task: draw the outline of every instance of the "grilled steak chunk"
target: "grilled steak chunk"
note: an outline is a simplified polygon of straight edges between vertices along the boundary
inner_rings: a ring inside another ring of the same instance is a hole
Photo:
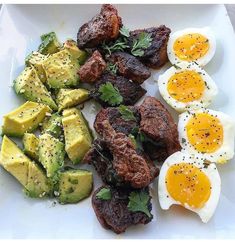
[[[132,111],[136,119],[137,120],[128,120],[128,121],[123,119],[118,109],[119,108],[111,108],[113,107],[106,108],[101,109],[99,113],[96,116],[95,122],[94,123],[94,127],[97,133],[101,135],[103,131],[99,129],[99,125],[97,125],[105,120],[108,120],[116,132],[120,132],[126,134],[127,136],[131,133],[134,128],[139,126],[140,118],[139,111],[138,113],[138,108],[134,106],[129,106],[128,108]]]
[[[147,91],[137,84],[121,76],[117,76],[112,74],[108,72],[105,72],[97,82],[96,81],[95,87],[91,93],[91,97],[92,97],[100,103],[103,107],[107,107],[111,105],[107,103],[100,99],[100,95],[99,90],[100,86],[108,82],[112,83],[114,87],[118,89],[120,94],[123,98],[123,103],[121,104],[128,105],[134,105],[146,92]]]
[[[102,136],[106,143],[109,149],[113,156],[113,166],[119,176],[122,177],[125,182],[129,182],[133,188],[143,188],[151,183],[151,175],[150,170],[146,161],[142,156],[138,155],[133,144],[129,138],[125,134],[116,132],[110,124],[108,120],[106,120],[98,124],[101,131],[102,129]]]
[[[144,29],[136,30],[130,32],[129,43],[130,46],[133,46],[134,40],[138,38],[141,32],[145,32],[150,34],[152,38],[151,46],[144,50],[144,55],[138,58],[146,65],[151,68],[158,68],[165,64],[168,60],[167,53],[167,44],[171,30],[162,24],[161,26]]]
[[[144,145],[145,151],[150,157],[152,159],[160,161],[163,161],[169,156],[175,152],[180,150],[180,145],[178,139],[178,134],[177,127],[172,117],[165,107],[156,98],[152,97],[146,97],[143,103],[139,107],[139,111],[141,116],[140,127],[140,131],[146,135],[152,141],[147,141]]]
[[[92,55],[86,62],[79,70],[78,73],[82,82],[92,83],[100,77],[105,69],[106,69],[106,63],[103,59],[100,53],[96,50]]]
[[[101,44],[105,41],[109,41],[118,37],[119,33],[119,30],[122,25],[122,23],[121,19],[118,15],[117,9],[113,6],[109,4],[104,4],[101,9],[101,12],[90,20],[89,22],[81,26],[78,32],[77,37],[77,43],[79,48],[90,48],[95,47]]]
[[[108,146],[108,145],[106,141],[99,139],[95,139],[97,140],[94,140],[92,148],[88,151],[83,160],[84,163],[88,163],[93,165],[95,168],[98,174],[101,178],[105,184],[107,184],[119,187],[124,187],[126,188],[131,187],[131,183],[129,181],[125,181],[122,176],[118,175],[114,165],[115,159],[114,161],[113,156]],[[152,181],[157,177],[159,173],[159,169],[154,165],[153,161],[149,159],[149,158],[146,154],[137,152],[138,154],[139,155],[143,157],[147,163],[148,167],[150,171],[151,181]]]
[[[144,65],[135,57],[134,56],[124,52],[114,52],[116,53],[112,53],[108,60],[110,62],[113,64],[117,64],[116,65],[118,69],[118,74],[130,79],[134,82],[141,84],[142,83],[151,76],[151,73],[149,69]]]
[[[132,191],[141,192],[137,190],[121,189],[111,187],[103,186],[96,190],[93,194],[92,199],[92,205],[97,217],[97,218],[102,226],[107,229],[111,229],[113,231],[118,234],[125,232],[126,229],[132,225],[143,224],[147,224],[152,220],[153,216],[149,217],[149,216],[142,212],[133,212],[128,209],[129,196]],[[97,197],[97,193],[103,188],[109,188],[111,192],[111,200],[103,200]],[[151,197],[149,196],[148,209],[150,213],[152,209],[151,201]],[[142,191],[149,193],[148,188],[146,188]]]

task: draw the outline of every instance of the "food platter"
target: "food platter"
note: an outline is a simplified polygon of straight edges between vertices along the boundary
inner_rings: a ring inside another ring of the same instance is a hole
[[[1,227],[1,238],[87,238],[234,238],[235,224],[235,194],[232,188],[235,168],[233,160],[223,166],[218,166],[222,179],[222,190],[220,200],[215,215],[208,224],[203,224],[195,214],[178,207],[173,207],[168,211],[161,211],[157,196],[157,180],[153,183],[151,191],[153,199],[153,211],[154,219],[147,226],[137,226],[129,229],[123,234],[118,236],[110,231],[103,229],[97,221],[91,206],[90,197],[76,205],[64,205],[54,204],[53,200],[34,200],[23,196],[20,187],[11,176],[1,169],[0,194],[1,198],[0,207],[0,212],[3,218],[0,223]],[[12,88],[12,82],[22,70],[25,56],[31,51],[37,48],[40,41],[39,36],[43,33],[55,31],[62,42],[69,37],[76,39],[76,34],[79,27],[99,11],[100,5],[21,5],[6,5],[2,7],[0,19],[1,33],[0,43],[1,49],[0,61],[2,73],[0,78],[1,92],[1,105],[0,114],[1,120],[3,115],[23,103],[23,99],[17,98]],[[235,115],[233,111],[235,107],[234,94],[234,84],[232,80],[235,73],[233,63],[235,55],[234,36],[233,30],[225,9],[222,5],[136,5],[117,5],[118,10],[123,19],[124,24],[131,29],[148,27],[163,24],[167,25],[174,31],[188,27],[199,27],[210,26],[216,35],[217,45],[215,56],[205,69],[213,78],[219,88],[219,93],[210,108],[227,113],[235,120]],[[159,94],[156,79],[168,67],[167,65],[157,71],[152,71],[152,77],[144,83],[143,87],[147,90],[147,95],[158,97],[165,104]],[[97,109],[93,101],[85,105],[84,114],[92,127]],[[101,182],[94,171],[95,177],[95,187],[99,186]],[[174,110],[165,105],[173,115],[176,121],[178,116]]]

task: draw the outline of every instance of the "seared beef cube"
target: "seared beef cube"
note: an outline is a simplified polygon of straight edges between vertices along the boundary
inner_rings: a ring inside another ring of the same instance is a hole
[[[108,120],[116,132],[120,132],[126,134],[127,136],[131,133],[133,129],[139,127],[140,117],[138,110],[138,108],[133,106],[128,106],[128,108],[132,111],[134,116],[137,119],[135,120],[125,120],[121,115],[118,108],[108,107],[110,108],[101,109],[97,115],[94,123],[94,127],[97,133],[101,135],[102,134],[102,130],[99,130],[99,126],[98,123],[105,121],[103,120]]]
[[[145,48],[144,52],[143,56],[139,57],[140,61],[144,63],[146,65],[151,68],[158,68],[165,64],[168,60],[167,53],[167,45],[169,37],[171,30],[162,24],[161,26],[144,29],[136,30],[130,32],[129,43],[130,47],[132,47],[135,40],[139,38],[140,33],[144,32],[150,34],[152,39],[151,45],[146,49]]]
[[[99,89],[101,85],[110,82],[113,86],[117,88],[120,94],[123,98],[123,100],[122,104],[127,105],[134,105],[141,97],[145,95],[146,91],[145,89],[144,89],[139,85],[121,76],[117,76],[112,74],[108,72],[105,72],[97,82],[96,81],[95,87],[91,93],[91,97],[92,97],[96,100],[104,107],[112,106],[108,103],[103,101],[100,97]]]
[[[116,170],[114,169],[113,162],[113,156],[110,151],[105,141],[100,139],[95,139],[97,140],[94,140],[92,148],[87,152],[83,160],[84,163],[92,164],[95,168],[98,174],[101,178],[105,184],[107,184],[120,187],[130,187],[130,186],[129,182],[125,182],[119,175],[118,177]]]
[[[136,212],[131,211],[128,207],[129,199],[131,192],[135,192],[138,193],[143,192],[149,194],[148,188],[142,189],[143,190],[138,190],[120,189],[106,186],[102,186],[96,190],[93,194],[92,199],[92,205],[97,217],[97,218],[102,226],[107,229],[111,229],[113,231],[118,234],[124,232],[129,227],[133,225],[142,224],[147,224],[152,220],[153,216],[150,214],[150,216],[143,212],[138,211]],[[105,188],[109,190],[111,194],[111,198],[107,200],[103,200],[97,196],[101,189]],[[148,209],[150,213],[152,209],[151,201],[151,197],[149,195],[149,200],[147,204]]]
[[[101,76],[103,72],[106,68],[106,63],[103,59],[99,51],[95,51],[92,55],[79,70],[78,73],[82,82],[91,83],[95,82]]]
[[[125,181],[123,177],[118,175],[117,171],[114,164],[115,160],[113,159],[113,155],[108,147],[107,143],[103,140],[99,139],[95,139],[97,140],[94,140],[92,148],[87,152],[83,160],[84,163],[88,163],[93,165],[95,168],[98,174],[101,178],[105,184],[111,185],[119,187],[131,187],[131,183],[129,181]],[[137,152],[137,154],[143,157],[147,163],[150,173],[151,178],[151,182],[157,177],[159,173],[159,169],[154,165],[153,161],[149,159],[149,158],[146,154]]]
[[[81,26],[78,32],[77,37],[77,43],[79,48],[90,48],[95,47],[101,44],[105,41],[109,41],[117,38],[119,34],[119,29],[121,28],[122,24],[121,18],[118,15],[117,9],[113,6],[109,4],[104,4],[101,9],[101,12],[90,20],[89,22]]]
[[[152,141],[147,141],[145,152],[149,155],[151,159],[156,159],[161,162],[165,160],[169,156],[177,151],[181,149],[179,144],[177,127],[172,117],[166,108],[162,105],[160,101],[153,97],[146,97],[143,103],[139,107],[139,111],[141,116],[140,127],[140,131],[146,135]],[[151,143],[151,146],[148,144]]]
[[[142,83],[151,76],[151,73],[149,69],[144,65],[135,57],[134,56],[124,52],[114,52],[116,53],[112,53],[108,60],[110,62],[113,64],[116,64],[118,70],[118,74],[130,79],[134,82],[141,84]]]

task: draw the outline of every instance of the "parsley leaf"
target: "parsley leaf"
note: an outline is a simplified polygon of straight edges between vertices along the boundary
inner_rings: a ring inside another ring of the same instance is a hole
[[[122,117],[125,121],[136,121],[136,119],[132,111],[128,107],[124,105],[120,105],[118,108],[118,110]]]
[[[131,192],[129,196],[129,198],[128,209],[133,212],[141,212],[145,213],[148,217],[150,217],[152,216],[149,211],[148,208],[148,204],[150,197],[145,191],[142,191],[138,192]]]
[[[129,37],[130,36],[130,32],[129,29],[124,26],[122,26],[122,27],[119,31],[121,34],[122,35],[126,37]]]
[[[144,54],[144,50],[142,49],[147,49],[151,44],[152,39],[150,34],[149,33],[141,32],[139,36],[139,38],[134,40],[133,46],[131,50],[131,53],[135,56],[142,56]]]
[[[101,100],[104,100],[102,101],[107,102],[112,106],[118,105],[122,103],[123,102],[123,98],[119,92],[119,90],[115,87],[114,87],[112,83],[108,82],[104,84],[103,84],[100,86],[98,91],[101,95],[100,96]]]
[[[125,51],[123,50],[129,47],[127,44],[127,40],[124,38],[118,38],[113,44],[109,45],[108,45],[104,43],[103,42],[102,48],[107,51],[110,56],[111,54],[112,53],[119,50],[120,51]]]
[[[114,74],[116,74],[118,69],[117,65],[115,64],[113,64],[109,62],[108,61],[106,69]]]
[[[96,195],[96,197],[102,200],[110,200],[111,198],[111,193],[110,189],[106,188],[102,188]]]

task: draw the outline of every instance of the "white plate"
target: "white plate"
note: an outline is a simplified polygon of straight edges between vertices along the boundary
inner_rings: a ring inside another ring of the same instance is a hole
[[[25,197],[21,191],[21,187],[14,178],[0,168],[0,238],[65,238],[183,238],[235,238],[235,165],[232,161],[226,165],[219,167],[222,179],[222,192],[219,204],[214,216],[208,224],[203,224],[197,215],[178,207],[173,207],[168,211],[161,211],[157,198],[156,181],[153,190],[153,210],[154,218],[152,222],[145,226],[140,225],[129,229],[126,233],[117,236],[113,232],[103,229],[98,222],[91,206],[90,198],[75,205],[53,205],[53,201],[32,199]],[[17,107],[23,100],[16,96],[11,87],[13,79],[18,75],[23,68],[25,55],[37,48],[40,42],[39,35],[54,30],[62,41],[70,37],[75,38],[78,28],[96,14],[101,7],[97,5],[8,5],[2,7],[0,19],[0,123],[4,114]],[[219,95],[211,107],[229,114],[235,119],[235,42],[234,33],[226,11],[223,5],[118,5],[117,7],[125,25],[131,29],[149,27],[164,24],[170,27],[173,31],[188,27],[199,27],[210,26],[215,32],[217,39],[217,48],[215,56],[209,65],[205,69],[214,79],[219,87]],[[144,85],[147,89],[149,95],[159,97],[156,84],[151,77]],[[86,115],[92,125],[94,117],[90,106],[86,105]],[[158,71],[156,75],[164,71],[164,68]],[[99,180],[96,176],[95,181],[96,185]],[[169,108],[175,117],[175,113]]]

